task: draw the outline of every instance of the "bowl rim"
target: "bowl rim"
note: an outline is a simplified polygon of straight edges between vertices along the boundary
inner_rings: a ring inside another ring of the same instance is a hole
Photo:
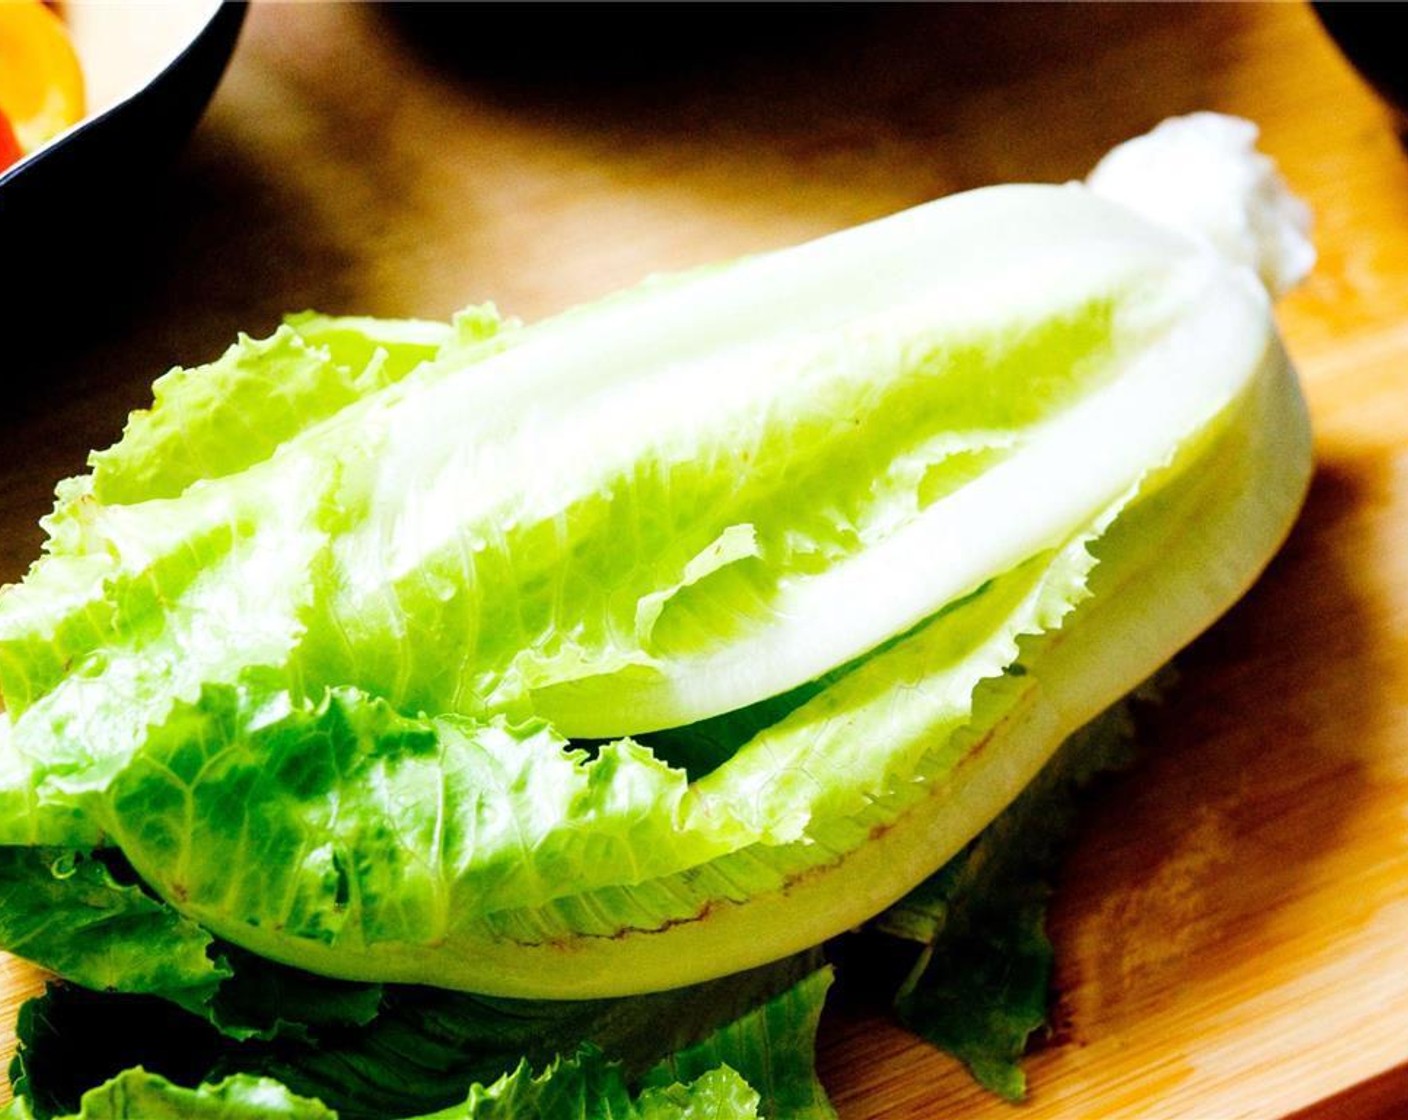
[[[228,8],[244,9],[245,5],[237,0],[201,0],[208,11],[187,37],[175,43],[150,72],[98,112],[87,115],[31,151],[0,172],[0,190],[51,154],[109,118],[140,97],[161,78],[179,65]],[[155,7],[169,6],[174,0],[161,0]]]

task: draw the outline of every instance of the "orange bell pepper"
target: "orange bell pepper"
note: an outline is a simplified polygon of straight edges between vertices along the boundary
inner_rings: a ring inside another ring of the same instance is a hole
[[[21,157],[23,153],[8,119],[3,112],[0,112],[0,173]]]
[[[7,119],[7,127],[0,131],[0,153],[8,152],[6,132],[22,154],[28,153],[82,118],[84,111],[84,88],[82,71],[64,25],[58,17],[39,0],[0,0],[0,115]],[[0,156],[0,167],[19,157],[10,153],[9,161]]]

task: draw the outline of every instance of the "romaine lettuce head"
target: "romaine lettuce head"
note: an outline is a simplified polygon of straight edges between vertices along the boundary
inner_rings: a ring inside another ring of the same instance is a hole
[[[117,444],[60,489],[44,557],[0,601],[0,846],[120,851],[144,885],[198,930],[268,958],[341,979],[422,983],[506,996],[597,997],[670,988],[741,970],[806,948],[875,914],[943,864],[1020,792],[1065,737],[1156,669],[1245,590],[1285,534],[1304,493],[1310,462],[1305,412],[1254,271],[1075,184],[991,188],[957,196],[803,246],[666,281],[524,328],[479,308],[446,325],[297,316],[266,341],[243,340],[211,366],[168,374]]]

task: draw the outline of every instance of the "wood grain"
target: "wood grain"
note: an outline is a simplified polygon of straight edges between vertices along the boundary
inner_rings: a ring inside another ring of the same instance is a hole
[[[190,151],[154,195],[158,214],[92,330],[55,338],[52,350],[7,376],[0,426],[0,578],[17,578],[41,542],[35,525],[56,478],[79,470],[85,449],[110,442],[156,372],[215,354],[238,329],[265,332],[286,309],[437,315],[486,297],[529,319],[660,271],[778,246],[966,187],[1010,179],[1060,180],[1082,175],[1106,147],[1170,114],[1207,107],[1249,116],[1317,217],[1320,263],[1311,281],[1283,305],[1282,323],[1312,404],[1319,466],[1305,514],[1287,546],[1255,591],[1182,659],[1182,681],[1151,729],[1148,761],[1103,792],[1066,867],[1052,922],[1059,964],[1059,1028],[1030,1060],[1031,1100],[1019,1110],[983,1095],[946,1059],[869,1015],[837,1012],[824,1024],[823,1073],[845,1118],[1383,1118],[1408,1114],[1408,958],[1408,272],[1408,162],[1384,111],[1330,46],[1307,8],[1291,5],[906,7],[764,17],[725,8],[688,57],[624,73],[592,73],[611,27],[594,43],[572,26],[550,48],[575,71],[544,73],[509,47],[530,30],[465,19],[427,33],[401,14],[357,5],[254,7],[240,52]],[[25,965],[4,963],[0,1032],[36,978]]]

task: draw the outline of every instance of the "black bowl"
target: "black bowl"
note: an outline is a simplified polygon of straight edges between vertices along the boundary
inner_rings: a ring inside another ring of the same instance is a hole
[[[112,254],[131,251],[134,228],[151,217],[139,204],[153,176],[181,146],[208,103],[232,53],[246,11],[243,3],[193,0],[185,4],[75,4],[68,9],[70,32],[84,66],[91,109],[86,118],[0,173],[0,237],[10,278],[0,309],[0,327],[8,337],[29,333],[35,319],[53,320],[63,313],[59,300],[92,298],[95,277],[111,282]],[[9,381],[7,363],[0,361],[0,382]]]

